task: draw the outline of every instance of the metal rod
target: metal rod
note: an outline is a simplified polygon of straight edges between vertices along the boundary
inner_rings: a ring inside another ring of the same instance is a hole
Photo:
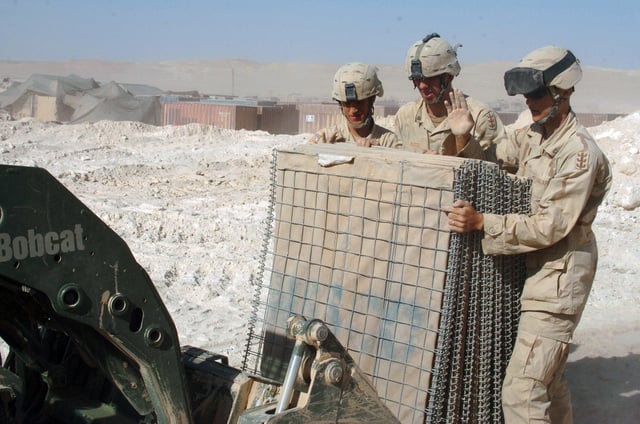
[[[276,410],[276,414],[280,413],[287,409],[291,400],[295,381],[301,364],[305,347],[305,343],[297,339],[293,349],[291,360],[290,360],[285,378],[282,388],[282,392]]]

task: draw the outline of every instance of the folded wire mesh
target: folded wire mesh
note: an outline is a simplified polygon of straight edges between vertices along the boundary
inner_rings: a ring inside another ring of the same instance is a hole
[[[274,151],[269,216],[265,223],[266,237],[243,366],[244,370],[281,383],[286,371],[293,343],[286,336],[286,321],[293,314],[323,320],[372,382],[384,404],[404,423],[441,422],[502,422],[500,406],[500,385],[513,343],[518,316],[519,294],[525,276],[521,256],[483,256],[480,246],[481,234],[450,234],[443,208],[450,205],[456,197],[470,200],[480,212],[528,213],[530,182],[509,177],[493,163],[432,155],[421,155],[384,148],[363,149],[344,145],[304,145]],[[327,156],[340,159],[328,162]]]

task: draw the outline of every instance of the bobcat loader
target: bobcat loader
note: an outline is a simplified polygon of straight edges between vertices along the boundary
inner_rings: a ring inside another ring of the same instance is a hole
[[[229,365],[226,357],[194,347],[180,345],[173,321],[148,275],[136,261],[124,241],[44,169],[0,165],[0,335],[10,349],[0,373],[0,423],[208,423],[268,423],[347,422],[390,423],[398,421],[379,399],[375,391],[345,350],[321,321],[294,315],[286,324],[294,347],[284,383],[279,384],[252,376]]]

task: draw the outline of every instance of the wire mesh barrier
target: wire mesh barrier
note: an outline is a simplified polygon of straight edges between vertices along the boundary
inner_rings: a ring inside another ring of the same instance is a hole
[[[503,372],[511,348],[517,315],[518,294],[523,275],[519,257],[483,257],[477,235],[451,236],[442,207],[450,205],[456,197],[467,197],[482,211],[502,213],[512,205],[528,205],[527,183],[506,176],[496,165],[443,156],[419,155],[383,148],[364,149],[340,145],[308,145],[274,151],[272,166],[272,192],[263,257],[243,366],[244,370],[281,383],[294,342],[286,338],[286,322],[293,314],[323,320],[346,348],[360,369],[369,377],[382,401],[403,423],[444,422],[455,416],[468,423],[482,416],[482,422],[501,421],[499,389]]]
[[[525,278],[524,256],[520,255],[499,256],[486,256],[482,254],[481,242],[482,234],[476,233],[452,234],[449,250],[449,259],[437,352],[430,395],[427,422],[502,423],[501,398],[501,385],[515,339],[519,315],[519,298]],[[455,198],[470,200],[479,212],[503,214],[512,213],[528,214],[530,210],[530,195],[531,181],[508,177],[498,169],[483,162],[465,162],[455,173],[454,186]]]

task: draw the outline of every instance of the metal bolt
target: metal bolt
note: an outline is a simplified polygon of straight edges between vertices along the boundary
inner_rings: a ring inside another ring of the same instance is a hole
[[[343,368],[339,360],[333,360],[328,363],[325,369],[324,375],[327,382],[331,384],[335,384],[339,383],[342,379],[344,372]]]

